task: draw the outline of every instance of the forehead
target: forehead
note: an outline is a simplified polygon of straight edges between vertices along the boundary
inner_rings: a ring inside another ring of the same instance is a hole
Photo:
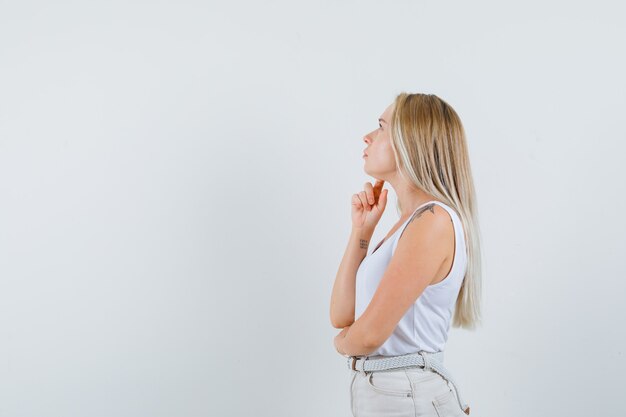
[[[382,118],[388,122],[389,122],[392,114],[395,103],[392,103],[386,108],[382,115]]]

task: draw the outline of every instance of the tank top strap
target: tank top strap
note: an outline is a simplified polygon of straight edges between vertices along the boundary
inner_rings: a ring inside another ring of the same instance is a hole
[[[458,215],[455,210],[450,207],[446,204],[436,200],[430,200],[418,206],[414,211],[407,221],[401,226],[401,230],[395,238],[392,247],[392,251],[395,251],[397,244],[405,229],[413,218],[417,214],[418,210],[431,203],[434,203],[444,208],[450,215],[452,219],[456,235],[459,224],[457,223]]]
[[[400,236],[403,234],[404,230],[415,216],[420,209],[426,206],[431,203],[437,203],[437,201],[433,200],[425,202],[417,207],[409,218],[405,222],[402,226],[401,229],[402,229],[398,236],[396,240],[399,240]]]

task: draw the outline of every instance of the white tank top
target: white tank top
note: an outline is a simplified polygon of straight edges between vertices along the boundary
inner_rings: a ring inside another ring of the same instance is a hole
[[[444,208],[451,216],[455,233],[455,251],[452,268],[449,273],[442,281],[429,285],[405,313],[388,339],[378,349],[366,356],[393,356],[414,353],[419,351],[436,352],[443,351],[447,340],[456,301],[467,268],[467,256],[462,223],[456,211],[440,201],[429,201],[419,206],[408,220],[375,250],[364,258],[357,271],[355,294],[355,321],[364,312],[373,296],[394,252],[402,232],[418,209],[430,203],[435,203]]]

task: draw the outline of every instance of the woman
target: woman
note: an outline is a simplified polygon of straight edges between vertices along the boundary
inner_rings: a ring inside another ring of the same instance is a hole
[[[356,417],[379,416],[431,416],[442,417],[465,416],[469,412],[450,373],[443,365],[443,353],[450,326],[472,329],[480,322],[480,244],[474,188],[464,130],[457,114],[447,103],[435,95],[400,93],[379,119],[379,128],[365,135],[364,171],[376,179],[375,184],[365,183],[364,190],[352,196],[352,231],[333,286],[330,309],[331,321],[334,327],[342,330],[335,338],[335,346],[338,352],[347,357],[352,376],[350,389],[352,413]],[[398,197],[399,220],[371,253],[367,254],[371,237],[386,205],[388,190],[382,189],[384,182],[390,183]]]

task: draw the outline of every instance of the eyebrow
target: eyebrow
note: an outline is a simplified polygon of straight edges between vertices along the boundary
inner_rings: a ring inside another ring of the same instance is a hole
[[[378,121],[381,121],[387,124],[387,123],[384,119],[380,118],[379,117]]]

